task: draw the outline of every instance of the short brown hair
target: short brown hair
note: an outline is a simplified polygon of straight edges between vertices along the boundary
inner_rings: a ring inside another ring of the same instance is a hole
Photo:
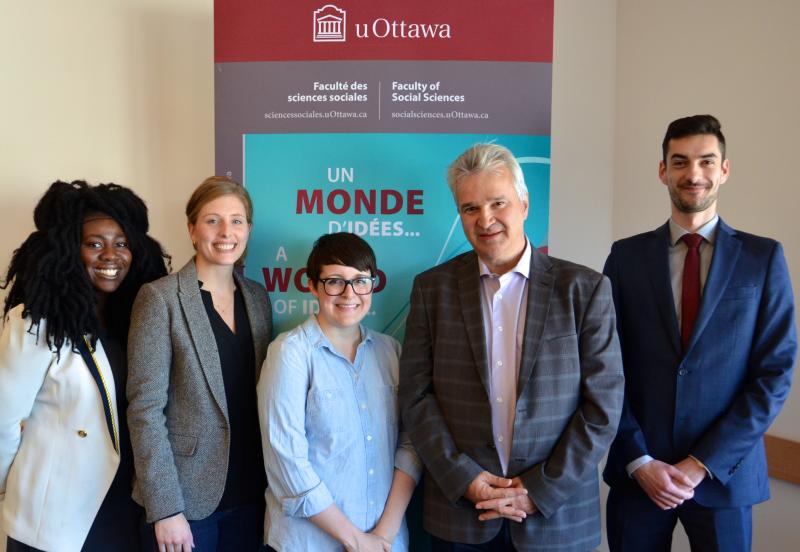
[[[341,232],[330,234],[325,234],[315,241],[306,264],[306,277],[315,285],[319,282],[322,265],[330,265],[335,264],[352,267],[360,271],[368,271],[372,277],[377,276],[378,270],[374,252],[368,243],[362,238],[352,233]]]
[[[188,223],[192,224],[196,224],[197,218],[202,208],[208,203],[222,196],[231,195],[235,196],[241,200],[245,210],[246,219],[248,223],[252,223],[253,215],[253,208],[251,199],[249,194],[243,186],[237,182],[226,176],[213,176],[206,179],[195,189],[187,203],[185,211]]]
[[[714,116],[706,114],[707,115],[697,115],[685,117],[672,121],[669,125],[662,142],[662,161],[666,164],[669,145],[670,140],[683,138],[696,135],[711,135],[717,137],[722,160],[726,160],[726,143],[725,138],[721,130],[720,122]]]

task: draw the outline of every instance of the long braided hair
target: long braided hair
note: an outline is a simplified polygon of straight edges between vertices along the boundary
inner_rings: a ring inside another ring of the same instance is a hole
[[[58,353],[66,340],[73,346],[87,334],[95,341],[101,327],[96,311],[97,297],[80,257],[80,246],[84,219],[88,213],[102,213],[114,219],[125,233],[132,256],[129,272],[117,290],[109,295],[105,308],[105,331],[125,345],[132,306],[136,295],[142,285],[167,274],[171,260],[159,243],[147,234],[149,225],[146,205],[131,189],[111,183],[92,186],[78,179],[70,183],[59,181],[52,184],[34,209],[35,230],[14,252],[1,288],[10,288],[4,304],[4,316],[17,305],[24,304],[22,316],[30,318],[32,331],[44,319],[46,323],[45,339],[48,346]]]

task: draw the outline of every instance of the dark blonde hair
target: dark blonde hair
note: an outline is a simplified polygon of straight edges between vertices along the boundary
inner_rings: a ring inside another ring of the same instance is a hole
[[[240,199],[245,209],[246,218],[248,223],[252,223],[253,215],[253,208],[251,199],[248,192],[242,185],[228,177],[224,176],[213,176],[206,179],[195,189],[187,203],[185,211],[188,223],[192,224],[196,224],[197,218],[202,208],[210,202],[220,197],[228,195],[232,195]]]
[[[249,194],[241,184],[226,176],[213,176],[206,179],[195,189],[187,203],[185,211],[188,224],[196,224],[199,213],[205,205],[218,198],[229,195],[237,197],[242,203],[245,209],[245,215],[248,223],[252,224],[253,216],[253,206]],[[242,268],[247,254],[247,247],[234,265]]]

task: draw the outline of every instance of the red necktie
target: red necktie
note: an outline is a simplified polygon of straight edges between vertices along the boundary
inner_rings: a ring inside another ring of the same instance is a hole
[[[683,272],[681,314],[681,341],[684,352],[686,351],[696,318],[699,308],[701,292],[700,287],[700,260],[699,247],[703,240],[701,235],[693,233],[683,235],[682,239],[688,248],[686,254]]]

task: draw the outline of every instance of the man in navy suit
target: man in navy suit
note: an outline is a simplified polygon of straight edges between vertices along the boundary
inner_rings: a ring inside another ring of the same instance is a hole
[[[794,308],[791,284],[781,245],[776,241],[731,229],[717,214],[717,195],[731,172],[719,121],[708,114],[673,120],[663,140],[659,176],[669,193],[672,203],[670,220],[660,228],[613,243],[604,271],[612,283],[626,382],[625,404],[617,436],[610,451],[604,478],[611,488],[607,510],[608,537],[611,551],[669,551],[676,521],[683,523],[693,550],[739,551],[751,549],[751,506],[770,498],[763,436],[788,396],[797,348]]]

